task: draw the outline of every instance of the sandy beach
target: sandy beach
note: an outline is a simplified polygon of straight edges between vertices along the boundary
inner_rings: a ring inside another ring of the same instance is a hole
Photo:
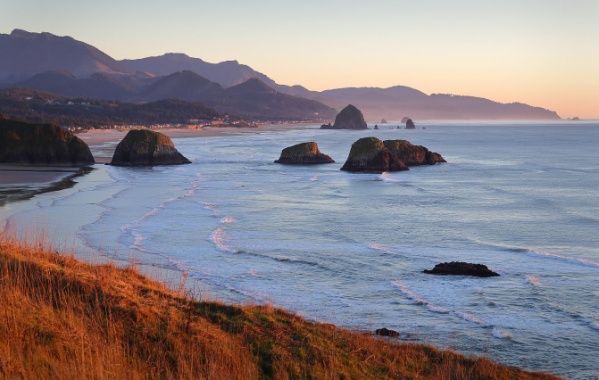
[[[17,200],[28,199],[37,194],[67,188],[75,184],[74,178],[89,172],[91,168],[59,166],[0,164],[0,206]],[[222,135],[256,133],[271,131],[279,131],[299,129],[315,125],[313,124],[299,124],[290,124],[263,125],[255,128],[213,127],[198,129],[162,129],[158,131],[172,138],[210,137]],[[117,144],[127,135],[128,130],[90,130],[76,135],[88,144],[97,164],[109,164]]]

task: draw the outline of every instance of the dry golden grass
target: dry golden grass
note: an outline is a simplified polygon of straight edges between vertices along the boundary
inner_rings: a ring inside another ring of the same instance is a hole
[[[132,269],[123,269],[110,265],[90,265],[40,247],[32,248],[0,238],[0,379],[48,379],[53,378],[76,379],[257,379],[261,378],[294,379],[554,379],[550,374],[530,373],[496,364],[484,358],[474,359],[422,345],[394,343],[364,334],[346,331],[329,325],[308,322],[297,316],[270,306],[230,306],[215,302],[199,302],[186,297],[183,290],[169,290],[159,283],[148,279]]]

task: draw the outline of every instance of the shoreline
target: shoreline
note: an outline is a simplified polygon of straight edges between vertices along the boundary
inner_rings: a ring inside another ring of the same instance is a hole
[[[52,165],[0,164],[0,208],[10,203],[30,199],[36,195],[48,192],[57,191],[69,188],[76,184],[75,178],[87,174],[93,170],[93,166],[76,167]],[[302,129],[316,125],[315,123],[298,123],[296,124],[269,124],[251,128],[223,127],[211,127],[199,129],[188,129],[168,128],[155,130],[173,138],[184,138],[213,137],[226,135],[256,133]],[[118,144],[127,134],[128,130],[93,130],[75,135],[87,143],[97,164],[109,164],[115,149]]]

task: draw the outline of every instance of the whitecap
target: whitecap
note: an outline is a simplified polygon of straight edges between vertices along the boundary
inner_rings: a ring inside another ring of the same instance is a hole
[[[372,243],[368,245],[371,249],[379,251],[390,254],[394,254],[394,252],[389,248],[380,244]]]
[[[500,339],[512,339],[511,335],[507,332],[498,328],[494,327],[492,331],[493,338],[494,337]]]
[[[236,219],[232,216],[226,216],[222,218],[221,221],[222,224],[230,224],[236,222]]]
[[[211,238],[212,241],[218,249],[226,252],[233,253],[238,253],[238,251],[230,247],[226,244],[225,243],[225,231],[224,229],[219,227],[212,233]]]
[[[392,284],[400,289],[401,292],[408,298],[414,301],[419,305],[425,306],[428,310],[436,313],[447,314],[452,314],[457,316],[461,318],[466,321],[475,323],[479,325],[485,326],[486,324],[476,316],[472,314],[460,311],[450,309],[442,306],[436,305],[426,300],[403,284],[401,281],[392,281]]]
[[[529,275],[525,275],[525,283],[533,286],[537,286],[540,285],[540,282],[538,278],[533,275],[527,274]]]
[[[388,183],[392,183],[401,182],[401,180],[394,178],[393,179],[391,174],[387,172],[384,172],[376,178],[379,180]]]

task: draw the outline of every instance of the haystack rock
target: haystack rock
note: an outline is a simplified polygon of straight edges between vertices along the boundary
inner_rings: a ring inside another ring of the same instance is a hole
[[[374,137],[367,137],[357,140],[352,146],[349,155],[341,170],[353,172],[363,172],[380,173],[388,171],[393,171],[408,170],[408,167],[393,153],[386,147],[382,141]]]
[[[31,124],[12,120],[5,118],[0,118],[0,163],[30,164],[41,165],[87,165],[94,164],[94,159],[87,144],[70,132],[59,126],[50,124]]]
[[[406,129],[414,129],[416,128],[414,123],[412,119],[408,118],[405,123],[406,125]]]
[[[331,126],[330,124],[321,126],[321,129],[368,129],[367,124],[362,113],[359,109],[354,106],[350,104],[346,107],[338,114],[336,116],[334,124]]]
[[[386,140],[384,143],[385,147],[397,155],[400,160],[407,166],[432,165],[439,163],[444,163],[447,161],[438,153],[429,151],[426,147],[412,144],[406,140]]]
[[[427,274],[446,275],[463,275],[481,277],[486,277],[499,276],[499,274],[490,270],[487,266],[481,264],[477,264],[462,262],[447,262],[438,264],[431,270],[425,270],[422,272]]]
[[[176,150],[170,138],[161,133],[145,129],[143,130],[131,130],[117,146],[110,165],[121,166],[142,166],[165,165],[172,165],[189,164],[191,162]]]
[[[308,165],[313,164],[334,163],[334,160],[329,156],[320,152],[317,143],[313,142],[308,142],[306,143],[302,143],[288,147],[282,150],[280,157],[275,163],[286,164]]]

